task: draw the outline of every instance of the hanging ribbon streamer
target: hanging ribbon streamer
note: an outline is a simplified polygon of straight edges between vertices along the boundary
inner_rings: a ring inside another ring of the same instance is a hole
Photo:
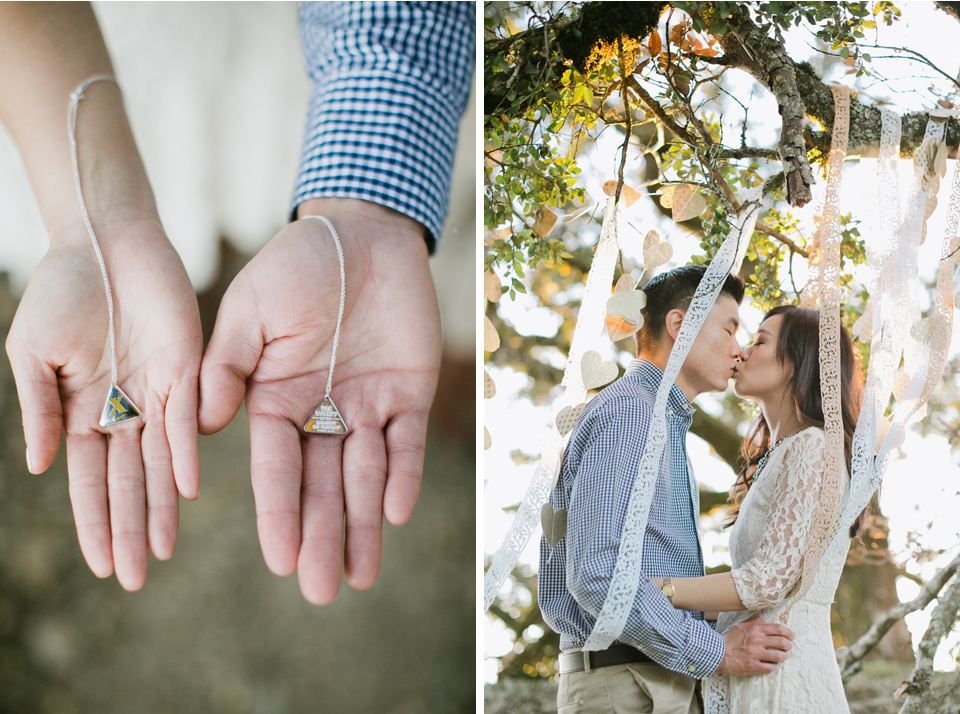
[[[919,288],[918,252],[939,184],[932,158],[936,153],[930,149],[943,140],[944,127],[932,118],[928,123],[923,144],[915,153],[915,174],[906,215],[899,238],[890,222],[896,218],[888,204],[881,215],[881,236],[878,292],[873,293],[874,329],[863,407],[854,440],[851,488],[844,502],[837,533],[827,551],[836,547],[880,484],[892,451],[902,444],[907,423],[928,400],[941,380],[947,362],[952,334],[954,299],[953,262],[951,254],[960,222],[960,171],[955,170],[937,280],[937,292],[933,313],[928,319],[929,341],[906,338],[920,314],[916,296]],[[896,158],[899,148],[899,116],[884,112],[881,140],[880,187],[881,213],[891,190],[897,185]],[[894,376],[902,353],[908,374],[914,373],[903,399],[899,401],[890,426],[877,449],[877,428],[891,393]]]
[[[831,86],[836,109],[824,199],[824,208],[819,228],[818,296],[819,300],[819,352],[822,408],[824,417],[825,449],[824,475],[816,512],[811,523],[798,591],[778,606],[779,616],[783,616],[812,586],[823,555],[832,538],[839,513],[843,486],[844,436],[841,407],[840,306],[840,255],[841,233],[839,209],[843,168],[848,142],[850,110],[849,88]]]
[[[729,274],[738,272],[754,229],[760,208],[759,201],[762,189],[758,187],[744,193],[739,223],[724,242],[711,262],[684,317],[656,396],[650,430],[628,505],[619,547],[617,561],[604,602],[593,630],[583,645],[585,651],[605,650],[619,637],[633,606],[639,584],[643,541],[654,489],[666,440],[666,406],[668,395],[705,319],[713,306]]]
[[[616,207],[611,196],[607,201],[599,240],[587,278],[577,324],[574,330],[567,364],[561,384],[566,389],[556,404],[561,408],[580,404],[586,397],[580,367],[582,356],[590,347],[590,343],[603,330],[606,302],[609,297],[617,256],[619,252],[617,223],[623,206]],[[562,455],[563,438],[555,427],[553,433],[536,469],[513,522],[484,579],[484,612],[488,610],[530,539],[539,521],[541,509],[548,499],[558,472]]]

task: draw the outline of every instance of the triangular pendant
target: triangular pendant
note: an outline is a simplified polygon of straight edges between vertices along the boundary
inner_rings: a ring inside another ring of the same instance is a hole
[[[306,433],[336,434],[346,434],[349,430],[339,411],[331,398],[327,396],[322,400],[306,423],[303,428]]]
[[[110,392],[107,399],[99,422],[101,427],[111,426],[126,420],[140,417],[141,413],[124,392],[116,385],[112,385]]]

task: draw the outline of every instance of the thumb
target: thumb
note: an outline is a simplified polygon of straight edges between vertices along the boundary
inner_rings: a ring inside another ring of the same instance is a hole
[[[200,400],[198,423],[200,433],[206,435],[216,433],[230,423],[239,410],[245,396],[247,379],[256,367],[263,349],[263,339],[256,308],[231,289],[227,290],[219,308],[212,336],[202,359],[199,381]]]
[[[15,380],[22,413],[22,419],[27,450],[27,469],[34,474],[41,474],[49,468],[57,454],[61,441],[63,426],[62,408],[56,371],[47,364],[40,361],[32,354],[22,355],[17,348],[11,348],[8,342],[7,350]]]

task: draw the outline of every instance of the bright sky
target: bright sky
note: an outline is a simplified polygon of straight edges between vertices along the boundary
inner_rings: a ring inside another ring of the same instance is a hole
[[[910,430],[898,458],[889,464],[881,491],[881,508],[890,520],[890,544],[908,570],[926,578],[958,553],[960,538],[960,469],[953,460],[946,440],[938,437],[923,438]],[[486,367],[497,386],[497,396],[485,402],[484,420],[493,444],[484,454],[484,552],[495,554],[514,517],[502,510],[521,501],[536,464],[515,464],[510,452],[539,455],[549,435],[556,411],[551,404],[536,406],[518,394],[529,383],[527,374]],[[892,28],[878,27],[877,45],[919,47],[933,63],[950,74],[958,71],[955,47],[956,23],[928,2],[900,3],[903,19]],[[674,247],[674,258],[662,271],[688,262],[691,255],[699,252],[699,239],[657,213],[649,199],[635,203],[627,215],[630,226],[620,233],[620,246],[625,255],[641,258],[643,234],[655,227]],[[932,108],[933,103],[916,91],[928,87],[930,73],[917,64],[901,58],[875,61],[875,70],[892,78],[893,94],[871,82],[861,89],[861,101],[871,105],[881,98],[902,113]],[[533,297],[520,295],[515,302],[503,299],[498,310],[522,334],[556,335],[560,320]],[[935,276],[945,227],[945,217],[956,162],[951,160],[939,194],[939,207],[928,223],[928,237],[920,252],[921,279],[930,280]],[[591,162],[593,171],[584,166],[584,182],[590,201],[603,201],[602,184],[616,175],[620,135],[609,130],[601,136]],[[773,146],[780,132],[775,102],[766,91],[757,86],[749,103],[749,145]],[[692,434],[687,442],[698,480],[712,490],[727,490],[734,479],[733,471],[710,452],[710,446]],[[863,194],[875,162],[865,161],[845,167],[841,210],[865,221],[870,204]],[[485,624],[486,682],[496,681],[497,656],[506,653],[511,645],[504,627],[488,617]],[[927,548],[944,548],[943,555],[921,566],[905,553],[909,533],[916,533]],[[703,542],[708,566],[729,562],[725,537],[710,532]],[[788,52],[796,59],[813,56],[811,36],[803,30],[788,34]],[[960,635],[954,633],[936,655],[935,667],[952,671]],[[744,112],[732,101],[722,114],[725,136],[738,136]],[[741,344],[748,344],[762,316],[755,309],[742,308]],[[934,605],[905,619],[916,644],[926,628]],[[606,360],[615,359],[626,365],[631,355],[616,355],[606,336],[597,335],[593,348]],[[539,528],[519,561],[537,570]],[[902,577],[897,584],[901,601],[914,598],[919,587]],[[901,161],[901,204],[912,173],[912,163]],[[838,67],[825,75],[825,81],[848,84],[853,77],[844,77],[845,67]],[[734,91],[742,99],[750,96],[752,81],[745,76]],[[696,401],[709,412],[716,401],[711,395],[703,395]],[[797,213],[806,219],[801,229],[810,232],[811,207]],[[960,338],[955,332],[950,356],[960,351]],[[599,229],[592,226],[583,232],[584,243],[596,242],[586,234]],[[810,61],[819,72],[823,69],[821,60],[814,56]],[[555,355],[557,367],[564,367],[565,355]],[[921,297],[921,309],[927,309],[926,294]],[[636,175],[640,162],[634,162],[632,175]],[[875,50],[873,56],[895,53]]]

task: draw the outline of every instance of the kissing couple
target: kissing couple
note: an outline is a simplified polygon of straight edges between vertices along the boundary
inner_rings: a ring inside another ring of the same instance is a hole
[[[741,349],[736,337],[745,284],[736,276],[728,276],[670,391],[666,411],[667,440],[656,481],[643,542],[640,582],[622,633],[609,649],[588,652],[581,649],[596,624],[614,573],[628,504],[651,428],[656,395],[685,314],[706,270],[701,266],[684,266],[657,276],[647,284],[643,326],[637,337],[638,355],[620,379],[587,404],[571,434],[550,504],[567,512],[567,533],[554,548],[541,539],[538,600],[546,623],[560,634],[558,713],[756,714],[849,712],[833,647],[829,615],[849,544],[863,520],[862,514],[829,555],[804,567],[809,547],[824,534],[812,532],[825,474],[824,416],[821,402],[818,311],[784,305],[767,312],[750,346]],[[685,440],[695,412],[690,402],[700,393],[724,391],[732,378],[737,396],[759,402],[760,412],[747,431],[742,450],[746,461],[731,491],[735,520],[730,537],[732,571],[706,576],[699,532],[699,496]],[[852,441],[860,408],[862,376],[849,334],[840,328],[841,404],[845,450],[842,492],[848,490]]]

